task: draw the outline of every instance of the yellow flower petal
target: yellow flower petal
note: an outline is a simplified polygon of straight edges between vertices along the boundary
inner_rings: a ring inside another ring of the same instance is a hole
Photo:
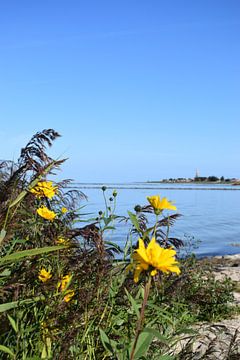
[[[39,181],[36,186],[29,191],[32,193],[38,198],[46,197],[50,199],[56,194],[57,190],[57,186],[53,186],[53,182],[51,181]]]
[[[47,208],[48,207],[43,206],[37,209],[38,216],[39,215],[45,219],[52,221],[53,221],[56,216],[56,214],[52,211]]]
[[[52,276],[51,272],[46,270],[47,269],[42,268],[39,272],[39,273],[38,277],[40,281],[45,282],[49,280]]]
[[[138,243],[139,243],[139,247],[136,251],[140,257],[141,257],[143,261],[147,263],[148,261],[148,257],[146,251],[145,245],[143,239],[139,238]]]
[[[64,296],[64,300],[65,302],[69,302],[75,294],[76,293],[72,290],[68,290],[67,292],[66,290],[66,295]]]
[[[60,291],[64,291],[69,285],[71,281],[72,277],[70,274],[66,274],[68,275],[63,276],[61,280],[58,284],[58,288],[60,288]]]
[[[155,276],[157,274],[157,270],[155,269],[156,270],[152,270],[150,274],[152,275],[150,276]]]
[[[138,283],[137,282],[139,281],[139,277],[141,273],[144,269],[140,266],[136,266],[134,273],[134,282]]]
[[[165,209],[170,210],[177,210],[176,206],[171,203],[173,202],[170,201],[165,197],[161,200],[159,195],[154,195],[156,196],[147,197],[147,199],[151,205],[154,209],[156,213],[159,213]]]
[[[68,239],[64,239],[66,238],[59,237],[55,242],[58,244],[65,245],[69,245],[70,244],[70,240]]]
[[[134,275],[134,281],[138,283],[140,274],[144,271],[150,271],[150,276],[155,276],[158,271],[169,273],[174,272],[172,273],[180,274],[179,265],[175,258],[176,252],[173,248],[167,249],[163,248],[157,243],[155,238],[152,238],[146,248],[143,241],[143,240],[139,238],[139,248],[135,250],[132,256],[133,263],[129,265],[129,270],[135,268]]]
[[[168,198],[164,197],[161,202],[161,205],[162,209],[175,210],[177,210],[176,206],[172,204],[172,202],[167,200],[167,199]]]
[[[156,196],[147,197],[147,199],[154,209],[159,209],[160,207],[160,197],[158,195],[154,195]]]

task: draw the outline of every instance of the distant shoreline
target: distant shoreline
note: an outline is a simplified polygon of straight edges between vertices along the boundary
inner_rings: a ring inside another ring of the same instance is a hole
[[[137,190],[141,189],[152,190],[203,190],[201,191],[208,190],[214,190],[218,191],[222,190],[227,191],[240,191],[240,187],[235,188],[231,186],[232,187],[194,187],[188,186],[182,187],[181,188],[180,183],[169,183],[170,184],[174,184],[175,186],[161,186],[162,182],[159,186],[140,186],[129,185],[131,184],[124,186],[125,185],[112,184],[110,185],[106,184],[107,189],[113,190],[116,189],[126,189]],[[88,184],[84,183],[86,184],[74,184],[71,186],[66,187],[69,189],[100,189],[102,188],[102,184]],[[148,184],[146,183],[142,183],[146,185]],[[153,183],[156,184],[158,183]]]
[[[151,183],[156,184],[154,183],[163,184],[194,184],[205,185],[203,184],[212,185],[227,185],[231,186],[236,185],[240,185],[240,183],[238,184],[234,184],[233,182],[225,181],[215,181],[217,182],[211,181],[179,181],[165,181],[159,180],[161,181],[147,181],[144,183]]]

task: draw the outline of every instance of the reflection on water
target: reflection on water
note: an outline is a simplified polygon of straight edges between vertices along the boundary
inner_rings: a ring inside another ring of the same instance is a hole
[[[215,255],[232,254],[240,252],[240,186],[235,186],[219,184],[168,184],[146,183],[132,183],[122,184],[107,184],[106,196],[110,197],[112,193],[112,189],[117,189],[118,193],[117,200],[116,214],[127,216],[127,210],[133,211],[135,204],[147,205],[146,196],[156,195],[165,196],[170,200],[174,201],[177,207],[179,213],[183,215],[175,224],[170,235],[182,238],[186,235],[201,241],[198,248],[195,252],[200,256],[207,255]],[[87,208],[87,212],[91,212],[96,216],[99,210],[104,210],[104,203],[101,188],[102,184],[77,184],[77,187],[83,191],[88,197]],[[110,240],[118,243],[119,245],[124,246],[126,240],[127,230],[125,224],[119,224],[116,231],[108,234]],[[239,246],[232,246],[236,244]]]

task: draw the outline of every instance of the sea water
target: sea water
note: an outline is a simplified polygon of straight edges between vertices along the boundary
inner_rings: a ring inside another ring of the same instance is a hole
[[[88,213],[87,217],[98,217],[98,211],[105,211],[104,199],[101,187],[106,184],[107,189],[105,193],[107,200],[112,196],[112,192],[115,188],[118,194],[116,200],[116,215],[128,216],[127,210],[134,212],[135,205],[148,205],[146,196],[158,195],[165,197],[174,202],[177,207],[177,212],[182,215],[171,228],[170,232],[170,236],[180,238],[187,242],[191,242],[198,247],[193,251],[199,256],[234,254],[240,252],[240,186],[234,186],[226,184],[199,184],[187,183],[183,184],[177,183],[136,183],[88,184],[79,183],[74,185],[87,196],[87,200],[82,201],[81,205],[86,205],[82,211],[84,213]],[[124,247],[126,240],[129,228],[124,222],[119,224],[115,223],[116,229],[105,234],[105,238],[110,241],[116,242],[119,246]],[[172,214],[175,212],[169,211],[164,214]]]

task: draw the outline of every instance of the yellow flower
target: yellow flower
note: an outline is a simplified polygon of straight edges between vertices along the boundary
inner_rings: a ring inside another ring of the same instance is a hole
[[[56,241],[57,244],[64,245],[68,245],[69,243],[69,239],[65,239],[61,237],[59,237]]]
[[[61,280],[58,284],[58,288],[59,288],[61,292],[65,290],[69,284],[72,278],[73,277],[69,274],[64,276],[63,276]]]
[[[62,207],[61,212],[64,214],[69,211],[68,210],[66,207]]]
[[[69,302],[75,294],[73,290],[67,290],[66,293],[65,297],[64,295],[64,300],[65,302]]]
[[[51,272],[46,270],[47,269],[42,268],[39,272],[38,278],[43,282],[45,282],[49,280],[52,276]]]
[[[37,212],[38,214],[45,219],[52,221],[53,221],[56,216],[56,214],[52,211],[47,208],[48,207],[43,206],[39,208],[38,207]]]
[[[32,193],[38,198],[46,197],[50,199],[56,194],[57,190],[57,186],[52,186],[53,182],[51,181],[40,181],[42,182],[38,182],[36,186],[29,191]]]
[[[176,251],[172,249],[168,249],[162,248],[156,241],[153,237],[149,243],[146,248],[143,239],[139,239],[139,246],[132,255],[133,263],[129,265],[128,270],[134,269],[134,281],[138,283],[140,274],[144,271],[150,271],[150,276],[155,276],[158,270],[166,273],[174,272],[172,273],[180,274],[180,270],[178,266],[178,262],[176,260],[174,256],[176,255]]]
[[[61,292],[65,292],[64,300],[65,302],[69,302],[74,295],[75,294],[74,291],[69,289],[69,291],[67,288],[69,285],[71,281],[72,277],[72,275],[68,274],[64,276],[63,276],[61,280],[62,281],[59,281],[57,286],[58,288]]]
[[[157,195],[153,196],[147,197],[147,199],[154,209],[154,210],[156,214],[160,214],[164,209],[171,210],[177,210],[176,206],[173,205],[171,201],[168,201],[166,197],[165,197],[161,199],[159,195]]]

